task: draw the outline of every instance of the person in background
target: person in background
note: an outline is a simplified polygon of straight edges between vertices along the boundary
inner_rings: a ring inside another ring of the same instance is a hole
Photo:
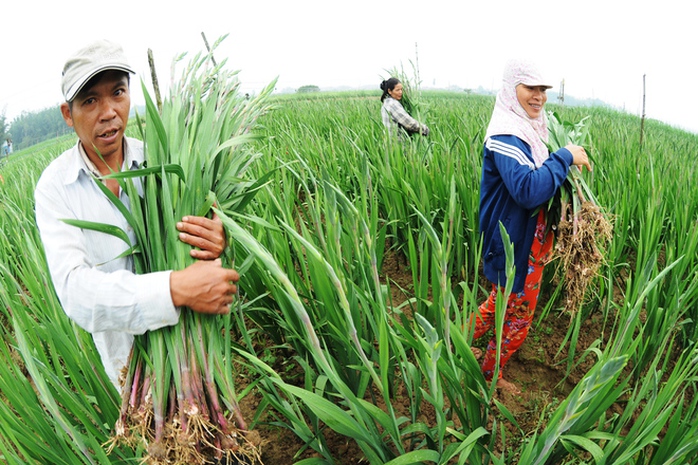
[[[398,135],[400,138],[404,132],[411,136],[414,134],[420,134],[427,137],[429,133],[429,128],[425,125],[416,120],[409,115],[400,102],[403,96],[403,85],[397,78],[392,77],[381,82],[380,88],[383,92],[381,99],[382,104],[381,113],[383,123],[386,127],[390,135]]]
[[[99,179],[102,175],[140,167],[145,159],[142,141],[125,136],[130,108],[130,75],[134,73],[119,45],[106,41],[97,41],[78,51],[65,62],[62,78],[62,89],[65,100],[60,109],[66,123],[73,128],[78,138],[77,143],[49,164],[40,177],[35,190],[36,218],[49,270],[57,295],[66,314],[80,326],[91,333],[107,374],[118,389],[121,370],[126,366],[135,335],[177,323],[183,306],[200,313],[221,314],[229,311],[239,277],[235,270],[223,268],[218,258],[227,244],[221,219],[190,216],[184,217],[176,226],[180,240],[192,246],[191,255],[199,261],[182,270],[135,275],[131,256],[120,256],[128,247],[124,242],[110,235],[82,229],[66,224],[64,218],[112,224],[127,232],[133,245],[136,236],[122,214],[96,184],[102,182],[128,206],[130,201],[114,179]]]
[[[494,109],[485,136],[480,197],[479,226],[483,239],[483,256],[484,274],[492,284],[491,294],[479,307],[474,324],[474,339],[479,338],[495,325],[495,301],[499,289],[503,291],[506,283],[505,248],[499,227],[501,221],[514,247],[515,276],[511,293],[508,297],[502,337],[500,364],[502,368],[526,338],[538,299],[543,269],[550,256],[554,238],[552,229],[546,227],[546,204],[558,191],[572,166],[584,166],[591,170],[585,148],[571,144],[551,154],[547,149],[548,131],[544,106],[547,100],[546,90],[552,88],[530,61],[510,60],[505,67],[502,86],[497,95]],[[496,362],[496,337],[492,337],[487,347],[481,365],[486,379],[492,380]],[[520,390],[515,384],[505,379],[500,368],[497,386],[510,393],[519,394]],[[472,348],[476,358],[482,358],[482,350]]]

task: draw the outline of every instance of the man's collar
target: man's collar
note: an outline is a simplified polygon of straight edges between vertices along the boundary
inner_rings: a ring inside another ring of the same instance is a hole
[[[92,161],[87,154],[81,141],[79,139],[78,144],[78,150],[85,165],[86,171],[91,174],[97,177],[101,177],[101,174],[95,165]]]
[[[131,170],[139,168],[142,160],[137,159],[135,151],[131,150],[129,143],[129,138],[125,137],[124,136],[123,141],[124,159],[123,168]]]
[[[77,144],[72,148],[77,152],[73,158],[72,168],[64,180],[65,184],[69,184],[76,181],[81,171],[90,177],[95,176],[99,178],[101,175],[94,164],[89,158],[81,142],[78,140]],[[138,150],[132,150],[126,136],[123,140],[124,154],[124,162],[121,169],[137,169],[143,161],[139,159],[139,154]]]
[[[122,142],[123,146],[124,159],[122,163],[121,169],[134,169],[139,167],[139,160],[137,160],[134,153],[130,149],[128,142],[128,138],[124,137]],[[89,157],[81,141],[78,141],[78,149],[85,166],[87,174],[92,174],[97,177],[101,177],[102,175]]]

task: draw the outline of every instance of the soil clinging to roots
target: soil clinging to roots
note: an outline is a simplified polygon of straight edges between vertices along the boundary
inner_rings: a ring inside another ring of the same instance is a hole
[[[612,224],[596,204],[587,201],[582,203],[581,208],[575,218],[563,214],[558,226],[558,231],[553,260],[559,260],[558,267],[559,273],[565,281],[566,288],[565,309],[574,315],[583,303],[589,286],[596,276],[604,260],[602,252],[612,236]]]
[[[145,453],[140,463],[147,465],[163,465],[167,464],[184,465],[234,465],[262,465],[261,454],[261,439],[256,431],[237,430],[232,419],[228,419],[229,425],[225,432],[202,416],[196,415],[187,417],[187,428],[183,427],[177,419],[167,424],[163,435],[158,439],[154,433],[154,429],[152,405],[140,407],[139,412],[133,412],[126,417],[126,425],[121,418],[117,423],[115,434],[106,445],[109,453],[118,443],[133,448],[144,445]]]

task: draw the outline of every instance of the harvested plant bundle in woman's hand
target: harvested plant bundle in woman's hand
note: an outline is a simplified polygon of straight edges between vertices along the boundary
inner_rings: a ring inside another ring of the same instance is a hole
[[[268,110],[267,98],[274,87],[274,81],[253,100],[240,95],[237,73],[226,70],[223,62],[217,65],[210,54],[194,56],[159,113],[144,86],[146,101],[146,121],[140,121],[145,149],[145,168],[113,174],[128,195],[131,209],[120,208],[136,232],[138,243],[133,250],[136,273],[183,269],[195,260],[189,254],[191,247],[178,240],[175,223],[185,215],[211,215],[212,205],[227,214],[241,210],[257,188],[254,181],[244,179],[244,171],[256,157],[247,146],[255,137],[249,132],[259,116]],[[177,463],[195,464],[214,463],[258,463],[259,452],[248,431],[237,404],[233,378],[230,333],[231,315],[206,315],[182,308],[179,324],[136,336],[123,391],[123,402],[113,441],[129,444],[146,452],[144,462],[154,464]],[[222,257],[224,266],[231,267],[231,257]]]
[[[549,207],[549,218],[559,216],[559,220],[553,259],[559,259],[559,270],[565,281],[566,289],[565,308],[572,313],[576,312],[582,305],[589,285],[597,275],[599,269],[603,262],[603,251],[612,234],[612,226],[606,215],[600,208],[593,194],[584,180],[578,167],[572,166],[559,194],[559,203],[554,202]],[[589,148],[591,144],[588,128],[585,124],[586,117],[576,124],[562,123],[555,113],[549,112],[548,117],[549,139],[549,147],[552,152],[570,143]]]

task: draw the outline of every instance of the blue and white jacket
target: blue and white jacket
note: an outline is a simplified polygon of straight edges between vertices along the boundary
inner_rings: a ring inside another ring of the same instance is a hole
[[[506,284],[505,257],[504,247],[499,228],[499,221],[503,224],[514,246],[514,258],[516,270],[512,292],[522,292],[528,270],[528,261],[537,223],[536,209],[550,200],[562,185],[573,162],[573,156],[569,150],[562,148],[549,156],[539,168],[535,167],[530,146],[520,138],[512,135],[495,135],[485,140],[480,198],[479,229],[484,238],[483,249],[484,274],[492,283],[503,286]]]

